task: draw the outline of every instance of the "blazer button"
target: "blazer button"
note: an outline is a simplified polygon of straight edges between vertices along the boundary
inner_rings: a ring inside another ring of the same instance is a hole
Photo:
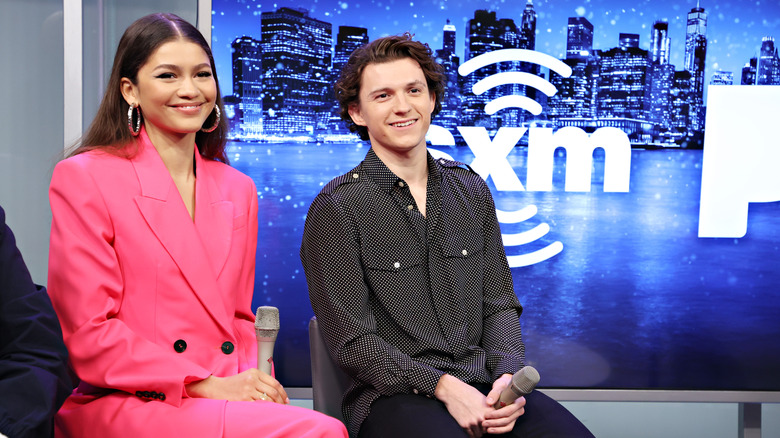
[[[229,341],[227,341],[222,344],[221,349],[223,353],[227,355],[231,354],[234,350],[234,345]]]
[[[187,347],[187,343],[184,340],[180,339],[176,341],[175,341],[173,346],[175,351],[179,353],[181,353],[185,351]]]

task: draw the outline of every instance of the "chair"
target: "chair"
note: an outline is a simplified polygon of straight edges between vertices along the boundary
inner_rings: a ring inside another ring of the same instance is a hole
[[[321,334],[316,317],[312,317],[309,323],[309,336],[311,356],[313,403],[314,410],[338,419],[344,423],[344,419],[341,410],[342,397],[351,383],[351,379],[330,356]]]

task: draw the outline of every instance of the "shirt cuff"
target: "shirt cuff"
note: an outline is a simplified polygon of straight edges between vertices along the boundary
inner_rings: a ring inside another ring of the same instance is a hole
[[[509,356],[502,358],[492,371],[492,378],[494,381],[500,377],[504,374],[513,374],[520,370],[524,365],[522,358],[513,356]]]
[[[435,368],[427,367],[423,365],[419,365],[410,371],[409,377],[411,388],[411,392],[415,394],[422,395],[432,398],[434,397],[436,387],[440,379],[445,373]]]

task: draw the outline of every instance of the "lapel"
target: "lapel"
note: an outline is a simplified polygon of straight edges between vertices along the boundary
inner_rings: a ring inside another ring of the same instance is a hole
[[[209,175],[203,160],[195,148],[197,180],[196,187],[195,222],[190,219],[180,195],[161,158],[143,130],[138,137],[139,150],[132,160],[141,188],[141,195],[135,197],[136,204],[147,223],[173,260],[203,306],[227,333],[231,333],[229,312],[226,307],[228,299],[222,295],[233,291],[221,291],[217,279],[229,251],[232,233],[233,204],[223,200]]]
[[[232,242],[233,230],[234,206],[231,201],[224,199],[217,183],[214,179],[214,175],[209,172],[210,164],[195,150],[195,163],[197,167],[195,225],[207,254],[214,273],[218,278],[226,262]]]

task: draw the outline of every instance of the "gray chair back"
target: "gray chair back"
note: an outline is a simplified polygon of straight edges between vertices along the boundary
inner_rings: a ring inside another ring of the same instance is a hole
[[[323,340],[316,317],[312,317],[309,324],[309,336],[311,356],[313,404],[315,410],[338,419],[344,423],[344,420],[341,409],[342,398],[351,383],[351,378],[345,373],[341,369],[331,357]]]

